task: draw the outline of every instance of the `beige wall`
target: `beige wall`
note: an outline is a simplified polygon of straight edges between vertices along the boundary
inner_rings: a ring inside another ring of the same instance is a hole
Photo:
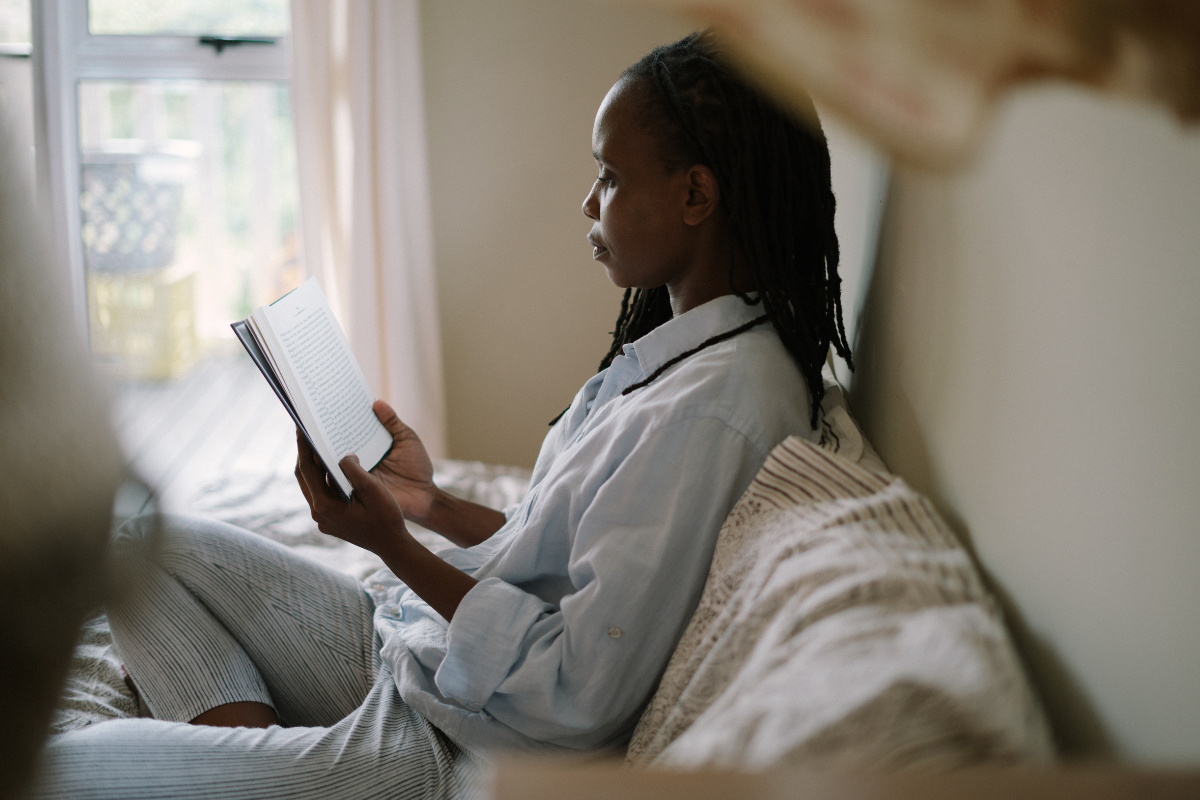
[[[1184,132],[1164,114],[1060,87],[1025,92],[1003,110],[980,162],[956,177],[940,178],[901,171],[894,176],[878,265],[865,313],[853,405],[886,462],[919,489],[931,494],[970,542],[1014,612],[1020,637],[1069,750],[1080,755],[1116,754],[1139,761],[1200,764],[1200,131]]]
[[[576,0],[526,0],[498,3],[487,0],[431,0],[421,5],[433,212],[451,456],[531,466],[550,419],[563,410],[606,353],[621,297],[592,259],[585,238],[590,226],[579,208],[596,172],[589,142],[596,107],[623,69],[656,45],[676,39],[689,31],[681,22],[640,9]]]

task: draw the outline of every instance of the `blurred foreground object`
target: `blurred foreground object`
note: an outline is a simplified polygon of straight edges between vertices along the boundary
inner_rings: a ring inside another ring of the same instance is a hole
[[[806,107],[806,91],[850,120],[873,141],[901,159],[925,165],[951,165],[971,154],[996,99],[1008,88],[1031,79],[1061,78],[1167,105],[1183,122],[1200,122],[1200,4],[1193,0],[976,0],[967,3],[936,0],[639,0],[686,14],[716,28],[725,37],[739,61],[771,91],[800,110]]]
[[[38,221],[31,187],[12,177],[21,175],[10,147],[15,138],[0,130],[0,231],[0,615],[0,684],[7,688],[0,737],[0,798],[19,797],[27,784],[59,694],[77,632],[86,612],[99,604],[105,583],[104,552],[110,528],[114,495],[125,471],[100,388],[95,382],[79,331],[70,313],[70,294],[64,270],[49,257]]]

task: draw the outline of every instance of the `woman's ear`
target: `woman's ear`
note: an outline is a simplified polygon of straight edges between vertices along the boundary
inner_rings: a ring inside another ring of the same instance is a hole
[[[704,165],[694,165],[687,170],[686,179],[688,192],[684,207],[683,222],[691,227],[699,225],[715,213],[720,203],[720,190],[715,175],[710,168]]]

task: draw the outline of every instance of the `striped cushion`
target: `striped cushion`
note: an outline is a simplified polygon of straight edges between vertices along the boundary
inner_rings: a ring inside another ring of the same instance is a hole
[[[630,744],[626,760],[635,765],[756,768],[778,763],[857,769],[945,768],[988,760],[1046,760],[1053,752],[1048,730],[997,608],[984,587],[970,558],[931,506],[900,479],[794,437],[777,446],[720,531],[703,597]]]

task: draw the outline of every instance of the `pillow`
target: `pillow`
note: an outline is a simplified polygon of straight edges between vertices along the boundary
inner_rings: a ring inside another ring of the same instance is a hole
[[[988,594],[970,558],[927,500],[885,471],[849,417],[826,413],[833,434],[819,447],[794,436],[776,447],[721,529],[703,596],[629,745],[627,763],[677,768],[716,767],[750,769],[780,764],[849,769],[951,768],[982,762],[1046,761],[1054,752],[1044,714],[1028,682],[997,607]],[[839,390],[830,405],[844,404]]]

